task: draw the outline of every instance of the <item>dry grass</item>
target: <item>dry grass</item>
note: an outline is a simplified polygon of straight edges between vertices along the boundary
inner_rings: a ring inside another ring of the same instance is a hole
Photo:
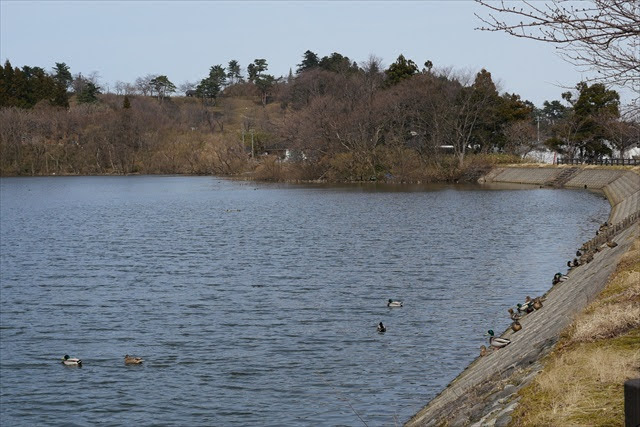
[[[576,344],[569,349],[565,348],[556,354],[552,354],[543,371],[532,384],[521,391],[522,399],[514,414],[513,426],[600,426],[613,425],[618,426],[624,424],[623,384],[626,379],[637,376],[640,372],[640,329],[636,329],[624,336],[604,341]]]
[[[640,306],[637,301],[628,301],[624,303],[616,303],[608,304],[593,312],[585,315],[581,320],[574,325],[571,336],[571,340],[577,342],[590,342],[619,336],[634,328],[640,327]]]
[[[636,238],[632,247],[622,258],[615,273],[605,289],[583,314],[579,316],[564,335],[556,350],[546,359],[544,369],[531,384],[520,391],[521,401],[513,416],[512,426],[618,426],[624,424],[623,384],[625,380],[640,375],[640,238]]]

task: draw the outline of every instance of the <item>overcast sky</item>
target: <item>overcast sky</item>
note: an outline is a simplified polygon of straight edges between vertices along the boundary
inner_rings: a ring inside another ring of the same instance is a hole
[[[482,23],[473,15],[488,13],[473,1],[134,1],[29,1],[0,0],[0,54],[3,64],[8,58],[14,66],[40,66],[49,70],[58,62],[66,62],[73,74],[99,72],[101,85],[113,87],[116,81],[131,82],[145,74],[165,74],[176,86],[186,81],[196,82],[206,76],[210,67],[217,64],[225,66],[232,59],[238,60],[246,72],[246,66],[256,58],[266,58],[271,75],[285,76],[300,63],[304,52],[309,49],[322,57],[336,51],[360,63],[373,54],[382,59],[385,68],[401,54],[421,66],[430,59],[436,67],[447,67],[474,72],[486,67],[503,92],[517,93],[540,107],[544,100],[559,99],[562,92],[587,76],[560,58],[552,45],[511,37],[505,34],[474,30]],[[623,100],[632,98],[623,93]]]

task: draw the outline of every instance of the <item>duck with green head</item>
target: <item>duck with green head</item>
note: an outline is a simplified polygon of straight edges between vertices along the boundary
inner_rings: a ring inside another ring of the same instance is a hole
[[[502,348],[506,346],[511,343],[511,340],[505,338],[495,337],[494,335],[494,331],[489,329],[486,335],[490,336],[489,342],[492,348]]]
[[[63,364],[67,366],[82,366],[82,362],[80,359],[76,358],[70,358],[70,356],[69,355],[65,355],[62,359],[62,364]]]
[[[389,299],[387,305],[389,307],[394,308],[403,307],[403,302],[401,301]]]

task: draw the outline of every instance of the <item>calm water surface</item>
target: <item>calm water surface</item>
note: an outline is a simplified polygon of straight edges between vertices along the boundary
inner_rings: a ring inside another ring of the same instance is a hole
[[[577,190],[521,189],[482,190],[478,187],[291,186],[233,182],[207,177],[63,177],[0,179],[0,420],[3,425],[313,425],[360,425],[356,412],[369,426],[392,425],[406,421],[477,356],[486,329],[504,330],[509,324],[506,309],[528,295],[539,295],[548,289],[554,272],[566,271],[565,262],[608,216],[610,204],[599,194]],[[84,360],[83,368],[66,368],[58,362],[65,353]],[[124,366],[124,354],[144,356],[143,366]],[[403,309],[387,309],[388,297],[405,300]],[[377,334],[375,325],[382,320],[388,328],[387,334]]]

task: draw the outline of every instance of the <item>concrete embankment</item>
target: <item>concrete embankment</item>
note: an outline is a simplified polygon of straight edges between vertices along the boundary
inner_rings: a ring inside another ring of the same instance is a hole
[[[609,220],[610,226],[593,239],[585,243],[584,248],[593,252],[593,260],[570,271],[568,280],[552,287],[547,293],[543,308],[526,316],[521,320],[522,330],[514,334],[509,328],[502,336],[511,339],[511,345],[476,359],[436,397],[426,406],[407,422],[407,426],[474,425],[506,425],[510,419],[510,414],[517,405],[517,391],[532,380],[541,369],[540,359],[550,352],[562,332],[571,322],[600,292],[615,269],[622,255],[628,250],[640,231],[640,168],[626,169],[608,169],[592,167],[498,167],[483,178],[480,182],[518,183],[545,186],[602,190],[612,206]],[[614,248],[607,247],[606,242],[612,240],[618,244]],[[550,271],[549,281],[555,272]]]

